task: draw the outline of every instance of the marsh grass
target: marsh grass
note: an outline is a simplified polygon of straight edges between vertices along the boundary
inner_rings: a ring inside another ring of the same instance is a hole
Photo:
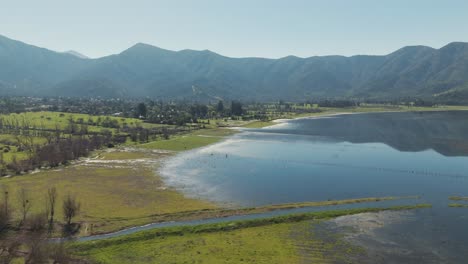
[[[328,219],[348,215],[363,213],[388,211],[391,210],[395,211],[431,208],[432,204],[417,204],[415,205],[409,205],[395,206],[383,208],[362,208],[335,210],[294,214],[257,219],[226,222],[211,224],[206,224],[191,226],[186,226],[162,228],[146,231],[137,232],[137,233],[120,237],[88,242],[84,242],[75,244],[79,250],[85,250],[88,248],[96,246],[104,246],[119,243],[126,243],[131,241],[135,241],[151,239],[156,236],[177,236],[192,233],[201,233],[222,232],[245,228],[285,223],[298,222],[306,220],[311,220]]]
[[[349,204],[363,203],[367,203],[403,199],[418,199],[418,196],[409,196],[405,197],[379,197],[363,198],[340,200],[307,202],[271,205],[257,207],[243,208],[233,208],[229,209],[221,208],[181,211],[181,212],[157,214],[143,216],[120,218],[108,218],[107,222],[119,223],[117,222],[126,223],[155,223],[173,221],[184,221],[214,218],[219,218],[232,216],[264,213],[279,210],[284,210],[297,208],[333,206]],[[103,232],[97,232],[95,234],[105,233]]]
[[[448,199],[456,202],[450,203],[449,202],[448,207],[457,208],[468,208],[468,204],[462,202],[468,202],[468,197],[464,196],[450,196]]]
[[[447,199],[454,201],[468,201],[468,197],[460,196],[451,196]]]
[[[452,203],[451,203],[447,205],[450,207],[457,208],[468,208],[468,204]]]
[[[310,243],[311,237],[309,236],[304,239],[291,237],[291,231],[306,221],[318,221],[346,215],[368,212],[376,212],[388,210],[407,210],[431,207],[427,204],[420,204],[411,206],[401,206],[385,208],[366,208],[295,214],[270,218],[193,226],[174,227],[144,231],[126,236],[93,242],[75,243],[71,245],[75,254],[92,260],[97,263],[184,263],[188,262],[221,263],[298,263],[303,260],[298,247],[306,243],[317,246],[314,253],[314,259],[318,263],[327,263],[331,256],[326,253],[328,249],[333,248],[338,249],[334,252],[333,259],[342,254],[363,254],[361,249],[349,246],[343,241],[336,240],[329,242],[316,239],[314,243]],[[348,259],[346,257],[337,259]]]

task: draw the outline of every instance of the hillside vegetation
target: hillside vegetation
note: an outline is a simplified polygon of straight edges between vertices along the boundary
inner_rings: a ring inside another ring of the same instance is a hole
[[[468,83],[468,44],[459,42],[451,43],[439,49],[422,46],[404,47],[390,54],[382,56],[332,56],[301,58],[290,56],[279,59],[249,58],[230,58],[208,51],[181,50],[177,52],[158,48],[150,45],[139,43],[118,54],[96,59],[85,59],[66,53],[59,53],[29,45],[0,36],[0,91],[5,94],[47,96],[100,97],[155,97],[168,99],[211,100],[245,100],[268,101],[283,99],[293,101],[317,98],[349,97],[358,98],[391,99],[411,96],[436,99],[447,102],[467,102],[468,98],[465,89]]]

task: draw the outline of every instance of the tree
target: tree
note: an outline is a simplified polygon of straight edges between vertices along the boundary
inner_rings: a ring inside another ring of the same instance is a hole
[[[50,217],[49,220],[49,233],[51,233],[53,229],[54,220],[55,208],[56,201],[57,197],[57,192],[55,187],[51,187],[53,188],[49,188],[47,192],[47,197],[46,197],[48,213]]]
[[[1,149],[0,151],[0,176],[3,176],[5,169],[5,164],[3,155],[3,151]]]
[[[147,108],[145,104],[143,103],[139,103],[137,107],[137,117],[143,116],[141,117],[146,117],[147,113]]]
[[[243,114],[242,104],[240,102],[236,101],[232,101],[231,104],[231,114],[234,115],[239,116]]]
[[[0,204],[0,235],[9,229],[10,225],[11,217],[11,215],[8,202],[8,190],[6,189],[4,189],[4,199],[3,203]],[[1,238],[0,240],[1,242]]]
[[[10,223],[10,217],[9,213],[5,210],[5,204],[3,203],[4,204],[0,204],[0,234],[4,232],[9,227]]]
[[[66,221],[68,226],[70,226],[72,218],[79,214],[80,208],[80,203],[76,201],[75,197],[72,197],[70,194],[64,199],[63,204],[63,211],[64,217]]]
[[[4,192],[4,205],[3,210],[4,208],[4,213],[7,217],[8,216],[10,215],[9,202],[9,193],[7,189],[5,189]]]
[[[18,196],[18,200],[20,201],[21,205],[22,215],[22,219],[21,224],[24,224],[26,219],[27,215],[31,208],[31,204],[28,197],[27,191],[23,188],[19,191]]]
[[[217,109],[216,109],[218,113],[223,113],[224,111],[224,106],[223,101],[220,100],[217,105]]]

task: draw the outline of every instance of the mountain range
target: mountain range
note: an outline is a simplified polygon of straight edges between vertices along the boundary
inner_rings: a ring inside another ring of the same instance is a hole
[[[392,99],[404,97],[436,98],[442,100],[468,101],[468,43],[454,42],[439,49],[423,46],[407,46],[387,55],[381,56],[358,55],[349,57],[341,56],[317,56],[306,58],[290,56],[278,59],[254,58],[232,58],[223,56],[207,50],[201,51],[190,50],[172,51],[141,43],[137,44],[118,54],[95,59],[91,59],[75,52],[57,52],[23,43],[0,35],[0,95],[94,97],[116,98],[121,97],[147,97],[164,99],[215,100],[229,100],[233,99],[263,101],[272,101],[281,99],[291,101],[302,101],[306,99],[329,98],[351,98]]]

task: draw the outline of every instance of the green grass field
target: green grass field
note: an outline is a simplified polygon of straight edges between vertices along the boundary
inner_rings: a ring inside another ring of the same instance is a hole
[[[26,138],[20,135],[19,136],[8,134],[0,134],[0,151],[4,162],[8,163],[12,162],[14,156],[18,160],[23,160],[28,157],[28,153],[24,151],[18,151],[18,146],[15,145],[20,141],[24,140]],[[44,144],[46,141],[46,139],[41,137],[32,137],[34,144]]]
[[[249,228],[227,232],[196,234],[189,234],[181,236],[174,236],[168,237],[162,236],[151,239],[132,242],[127,242],[103,247],[96,245],[94,249],[84,250],[80,250],[79,255],[91,259],[93,263],[119,263],[124,264],[129,263],[211,263],[215,264],[220,263],[297,263],[299,259],[293,246],[288,240],[288,234],[291,224],[283,224],[273,226]]]
[[[227,136],[234,134],[237,131],[230,129],[217,128],[215,129],[205,129],[193,131],[187,134],[180,135],[174,136],[167,140],[161,140],[155,141],[148,143],[139,145],[140,147],[150,149],[161,149],[166,150],[179,151],[188,150],[201,147],[215,143],[220,141]]]
[[[70,118],[76,121],[81,119],[85,123],[89,122],[88,121],[96,123],[99,120],[104,121],[102,120],[108,119],[117,121],[120,126],[126,124],[129,126],[142,125],[144,124],[142,120],[134,118],[127,118],[108,116],[94,116],[85,114],[73,113],[66,113],[56,112],[43,111],[39,112],[28,112],[16,114],[16,113],[5,115],[1,115],[0,118],[2,118],[6,121],[13,122],[19,122],[19,124],[29,124],[30,126],[43,127],[47,129],[55,129],[57,125],[61,130],[67,127]],[[90,126],[89,129],[99,129],[99,126]]]
[[[324,263],[348,260],[342,263],[360,263],[352,261],[355,256],[363,254],[363,250],[340,239],[335,234],[334,239],[324,239],[315,235],[311,227],[319,221],[340,216],[368,212],[378,212],[384,210],[406,210],[431,207],[424,205],[407,206],[384,208],[367,208],[298,214],[262,219],[184,227],[179,227],[151,230],[121,237],[93,242],[78,243],[71,246],[76,255],[90,259],[95,263],[258,263],[310,263]]]
[[[255,122],[250,122],[245,125],[243,125],[243,127],[248,128],[260,128],[270,126],[275,124],[274,122],[268,121],[253,121]]]

